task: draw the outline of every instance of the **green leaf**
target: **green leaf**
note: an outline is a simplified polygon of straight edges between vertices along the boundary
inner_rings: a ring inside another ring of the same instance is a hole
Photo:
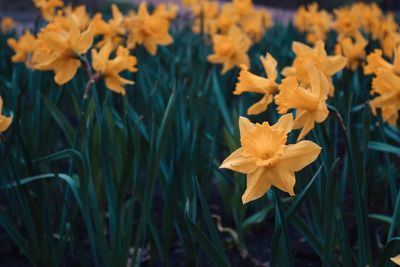
[[[192,220],[190,217],[189,210],[189,203],[187,200],[184,213],[185,219],[185,223],[194,237],[200,244],[201,248],[204,250],[208,257],[214,264],[214,266],[223,267],[231,266],[230,265],[227,259],[224,255],[223,251],[222,251],[215,246],[212,241],[205,236],[205,235]]]
[[[400,147],[398,147],[391,145],[379,142],[374,141],[370,141],[368,144],[368,148],[372,150],[376,150],[377,151],[390,153],[398,155],[400,155]]]

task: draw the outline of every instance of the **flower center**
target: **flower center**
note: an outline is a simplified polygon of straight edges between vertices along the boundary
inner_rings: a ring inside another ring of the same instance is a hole
[[[287,138],[286,134],[274,129],[266,122],[262,124],[256,124],[254,128],[245,133],[241,140],[243,149],[243,155],[253,162],[255,165],[265,167],[272,167],[276,165],[280,160],[286,146],[286,142]]]

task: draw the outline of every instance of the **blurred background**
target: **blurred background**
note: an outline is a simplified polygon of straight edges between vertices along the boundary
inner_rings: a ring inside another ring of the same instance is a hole
[[[358,1],[350,0],[315,0],[317,1],[309,0],[278,0],[280,1],[272,0],[255,0],[253,1],[259,5],[262,5],[285,9],[295,9],[300,5],[309,3],[314,2],[318,2],[321,7],[330,10],[338,6],[349,4],[353,3]],[[11,1],[7,0],[0,0],[0,12],[17,12],[24,11],[33,10],[34,8],[32,0],[15,0]],[[71,1],[65,1],[75,4],[85,4],[92,7],[100,6],[108,2],[135,3],[140,2],[140,0],[116,0],[112,1],[102,0],[73,0]],[[377,1],[362,1],[367,3],[376,2],[382,8],[388,10],[400,10],[400,0],[379,0]],[[167,0],[147,0],[148,3],[155,2],[170,2]],[[171,1],[174,2],[181,2],[179,1]]]

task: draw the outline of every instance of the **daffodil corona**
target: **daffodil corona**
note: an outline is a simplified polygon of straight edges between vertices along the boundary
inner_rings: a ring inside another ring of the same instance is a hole
[[[287,144],[287,136],[291,132],[294,125],[292,114],[286,114],[280,118],[276,124],[271,125],[267,122],[253,124],[246,118],[240,117],[239,122],[241,147],[235,151],[224,161],[220,167],[242,173],[247,175],[247,187],[245,192],[241,198],[244,204],[262,197],[269,190],[271,186],[275,186],[281,190],[287,192],[291,195],[295,195],[294,190],[295,182],[295,172],[299,171],[316,160],[320,152],[321,148],[311,141],[302,141],[295,144]]]

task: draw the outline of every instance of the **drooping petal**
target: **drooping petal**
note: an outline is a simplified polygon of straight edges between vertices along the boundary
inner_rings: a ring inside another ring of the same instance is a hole
[[[2,116],[0,118],[0,133],[6,131],[8,129],[12,122],[12,117],[8,117]]]
[[[238,172],[245,174],[251,173],[255,171],[258,167],[242,155],[243,151],[243,148],[238,148],[240,149],[235,150],[229,157],[225,159],[219,168],[229,169]]]
[[[88,49],[92,46],[93,42],[94,35],[93,34],[92,29],[90,26],[86,31],[82,32],[77,39],[74,49],[74,51],[80,54],[86,53]]]
[[[293,116],[291,113],[283,115],[279,118],[278,122],[271,126],[274,129],[279,130],[285,133],[286,134],[292,131],[292,130],[294,126],[294,121]]]
[[[265,172],[267,180],[274,186],[283,191],[288,193],[292,196],[294,196],[295,195],[294,190],[295,183],[296,181],[294,172],[279,165],[276,166],[276,167],[269,169]]]
[[[324,69],[325,74],[329,76],[333,76],[333,75],[341,70],[345,67],[347,63],[347,59],[345,57],[338,55],[336,56],[332,56],[326,61],[328,61]]]
[[[259,100],[259,101],[254,104],[247,110],[247,114],[252,115],[257,115],[267,110],[268,106],[272,101],[273,99],[272,95],[266,94]]]
[[[77,71],[81,64],[79,60],[73,59],[69,59],[61,64],[54,70],[56,75],[55,76],[55,80],[58,85],[62,85],[66,83],[72,79],[75,75]]]
[[[264,168],[258,168],[257,170],[247,175],[247,187],[245,192],[242,197],[242,201],[244,205],[245,204],[249,202],[257,199],[261,197],[270,189],[271,185],[271,184],[268,180],[265,175],[266,172]]]
[[[306,141],[301,141],[295,144],[288,145],[286,148],[279,164],[282,167],[295,172],[299,171],[311,163],[314,162],[320,153],[321,147],[311,141],[305,140]]]

